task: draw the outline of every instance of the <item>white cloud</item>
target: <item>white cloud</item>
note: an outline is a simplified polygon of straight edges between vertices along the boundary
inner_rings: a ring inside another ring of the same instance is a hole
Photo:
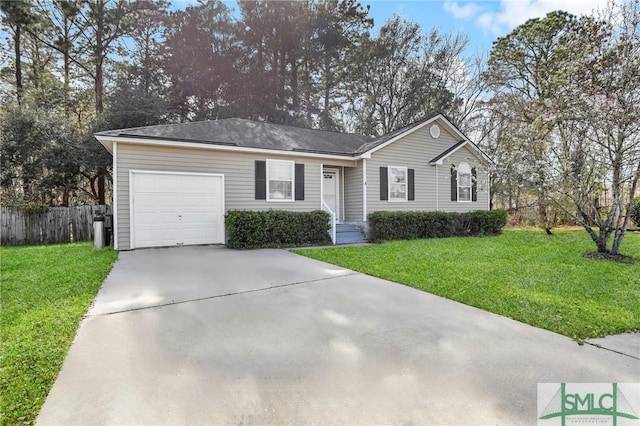
[[[590,14],[597,9],[605,9],[608,0],[501,0],[497,9],[497,11],[485,12],[479,15],[477,19],[477,24],[487,32],[491,32],[495,35],[502,35],[530,19],[535,18],[543,17],[548,13],[557,10],[563,10],[578,16],[586,14]]]
[[[466,20],[472,17],[477,15],[483,8],[475,3],[468,3],[462,7],[458,2],[452,1],[445,1],[443,5],[443,9],[448,12],[452,14],[456,19],[461,19]]]

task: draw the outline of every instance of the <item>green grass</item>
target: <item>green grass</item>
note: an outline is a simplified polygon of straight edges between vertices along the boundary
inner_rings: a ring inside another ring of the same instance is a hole
[[[111,249],[95,250],[90,243],[78,243],[62,245],[0,248],[1,307],[0,314],[1,349],[0,358],[0,425],[33,424],[38,413],[59,372],[81,319],[87,310],[101,284],[106,277],[117,257],[117,253]]]
[[[550,237],[539,230],[509,229],[500,236],[399,241],[360,247],[331,248],[294,251],[299,254],[400,283],[543,328],[580,340],[640,329],[640,263],[619,263],[585,258],[582,254],[595,250],[595,246],[584,231],[559,229]],[[628,233],[623,241],[622,252],[640,259],[640,235]]]

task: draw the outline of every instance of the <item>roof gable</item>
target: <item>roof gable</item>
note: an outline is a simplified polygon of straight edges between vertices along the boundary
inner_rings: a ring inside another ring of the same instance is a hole
[[[437,121],[444,126],[446,130],[457,138],[467,140],[469,139],[443,115],[438,113],[431,116],[423,120],[382,136],[362,147],[360,151],[363,157],[368,158],[372,154],[422,128]]]

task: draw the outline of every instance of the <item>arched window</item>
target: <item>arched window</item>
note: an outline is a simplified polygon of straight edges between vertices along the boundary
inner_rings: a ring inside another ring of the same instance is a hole
[[[458,165],[457,170],[458,198],[457,196],[458,201],[464,202],[465,201],[471,201],[472,185],[472,173],[471,168],[468,164],[463,162]]]

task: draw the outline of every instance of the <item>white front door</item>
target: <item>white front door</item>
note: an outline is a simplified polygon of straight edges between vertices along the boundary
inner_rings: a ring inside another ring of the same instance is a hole
[[[323,173],[323,200],[332,211],[336,214],[336,218],[339,219],[340,215],[339,212],[339,195],[338,174],[338,170],[325,170]]]

